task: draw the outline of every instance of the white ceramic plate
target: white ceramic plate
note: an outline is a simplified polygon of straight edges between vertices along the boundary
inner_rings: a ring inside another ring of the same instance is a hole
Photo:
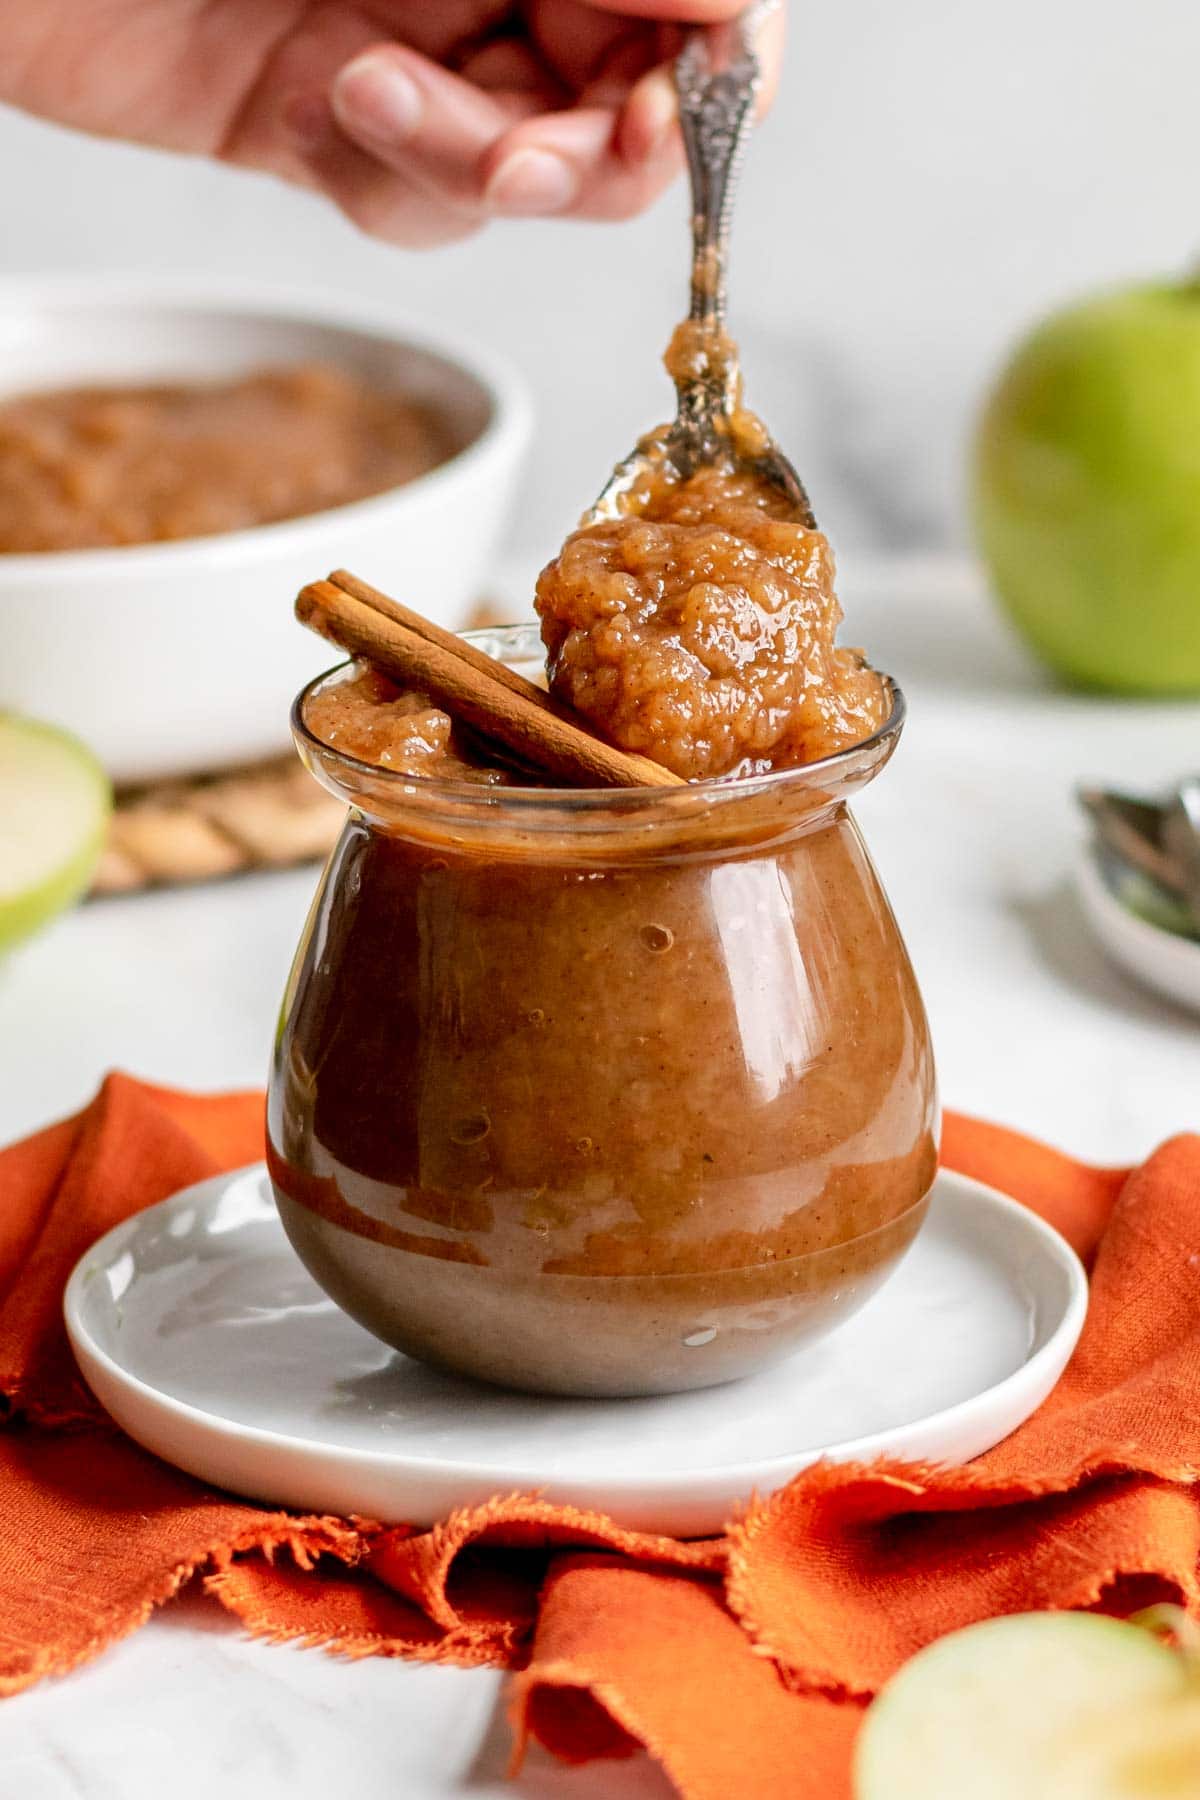
[[[1200,944],[1142,918],[1121,903],[1112,890],[1093,847],[1081,846],[1075,865],[1075,883],[1086,915],[1097,937],[1111,958],[1134,978],[1181,1006],[1200,1012]]]
[[[65,1290],[66,1323],[83,1373],[102,1405],[141,1444],[213,1484],[292,1508],[423,1524],[498,1492],[541,1491],[550,1499],[605,1511],[626,1526],[686,1536],[716,1531],[751,1491],[768,1492],[819,1457],[867,1458],[883,1454],[958,1462],[979,1454],[1013,1430],[1050,1392],[1077,1341],[1088,1303],[1084,1270],[1062,1239],[1029,1211],[977,1183],[940,1173],[927,1224],[897,1273],[870,1304],[823,1343],[760,1375],[719,1388],[664,1398],[609,1401],[533,1397],[492,1389],[425,1368],[380,1344],[338,1310],[304,1272],[278,1222],[265,1170],[258,1166],[187,1189],[111,1231],[85,1254]]]

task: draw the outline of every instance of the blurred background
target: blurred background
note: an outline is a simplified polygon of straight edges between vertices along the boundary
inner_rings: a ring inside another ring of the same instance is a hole
[[[989,9],[950,0],[795,0],[781,99],[749,156],[736,229],[731,319],[745,351],[750,392],[801,468],[846,571],[878,551],[956,550],[964,546],[962,443],[982,385],[1031,316],[1098,284],[1181,268],[1200,246],[1200,120],[1195,103],[1200,11],[1187,0],[1017,0]],[[490,340],[522,368],[538,399],[541,436],[509,543],[522,562],[544,560],[597,485],[606,465],[670,398],[656,359],[682,306],[686,251],[683,190],[678,185],[650,216],[623,226],[504,225],[465,245],[432,253],[402,253],[368,242],[324,204],[258,177],[90,140],[0,112],[0,165],[7,170],[0,263],[5,269],[151,269],[277,278],[300,289],[338,286]]]

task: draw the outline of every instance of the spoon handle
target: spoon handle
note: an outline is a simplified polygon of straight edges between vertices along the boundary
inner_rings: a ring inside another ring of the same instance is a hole
[[[726,303],[726,254],[735,183],[762,79],[761,65],[754,46],[756,29],[778,0],[757,0],[726,27],[693,30],[673,69],[691,188],[693,248],[690,318],[719,328],[724,322]],[[713,52],[723,30],[729,45],[729,60],[718,69]]]

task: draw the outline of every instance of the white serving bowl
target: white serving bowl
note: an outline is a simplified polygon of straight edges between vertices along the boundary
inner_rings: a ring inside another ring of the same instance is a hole
[[[1200,1012],[1200,943],[1159,926],[1135,914],[1118,898],[1105,874],[1102,860],[1092,845],[1084,844],[1078,849],[1074,870],[1076,888],[1086,915],[1098,939],[1112,960],[1138,981],[1182,1007]]]
[[[0,705],[63,725],[87,741],[118,783],[254,760],[287,747],[289,706],[296,690],[330,661],[330,648],[295,622],[291,609],[298,587],[340,565],[351,568],[451,629],[462,625],[488,578],[531,428],[531,408],[521,380],[490,353],[429,327],[345,303],[198,279],[23,277],[0,281],[0,395],[73,383],[228,377],[269,364],[324,359],[435,405],[449,423],[458,449],[448,462],[401,487],[350,505],[252,529],[162,544],[0,557]]]

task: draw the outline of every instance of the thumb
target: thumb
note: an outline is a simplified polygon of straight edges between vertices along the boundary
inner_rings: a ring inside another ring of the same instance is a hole
[[[662,22],[703,24],[724,22],[732,19],[745,10],[746,0],[584,0],[584,3],[599,11],[649,19]]]

